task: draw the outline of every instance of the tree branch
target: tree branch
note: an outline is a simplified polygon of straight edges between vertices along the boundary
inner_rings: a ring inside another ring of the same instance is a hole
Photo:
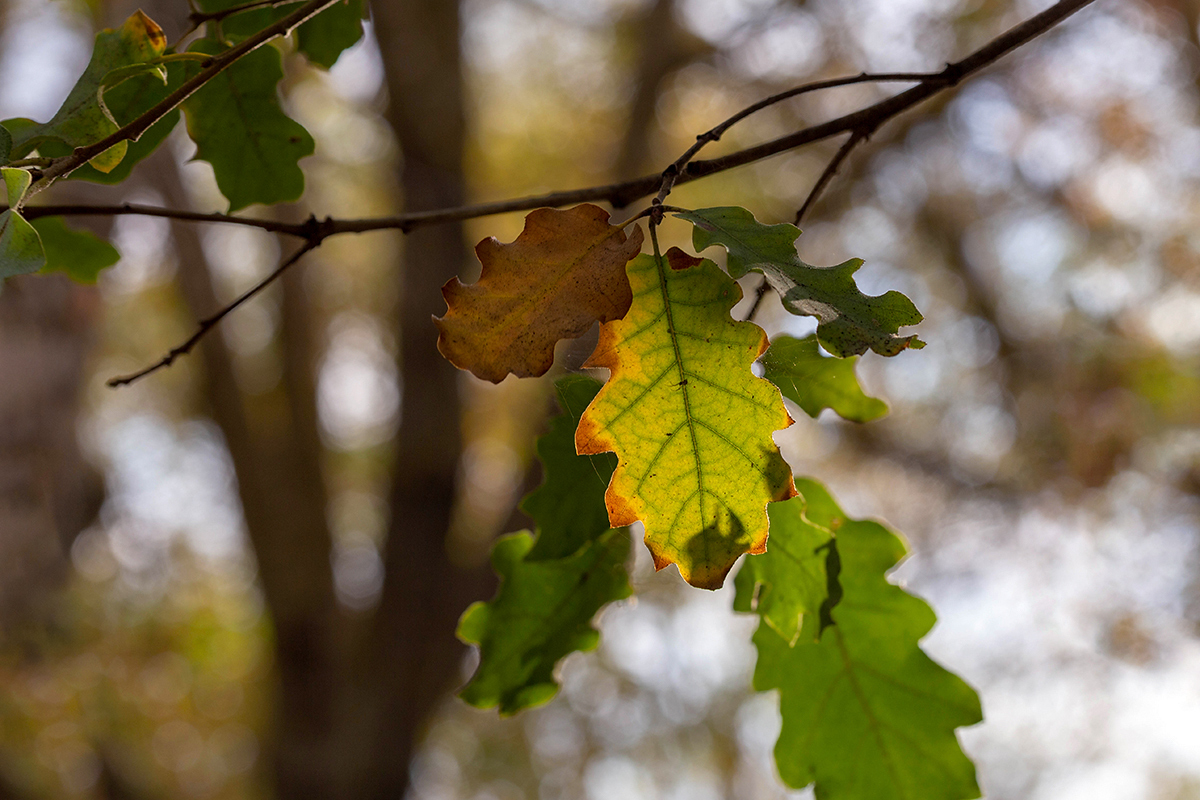
[[[189,353],[209,331],[213,329],[223,318],[259,293],[277,279],[288,269],[309,252],[319,246],[324,237],[315,236],[306,242],[290,256],[283,260],[275,270],[233,301],[211,316],[199,321],[197,329],[189,339],[173,348],[156,363],[134,373],[109,379],[107,385],[114,388],[132,383],[158,370],[169,366],[178,358]]]
[[[818,89],[876,80],[921,80],[917,86],[858,111],[719,158],[687,161],[673,181],[673,186],[732,169],[808,144],[848,132],[876,129],[894,117],[981,70],[1014,49],[1030,41],[1095,0],[1063,0],[1004,33],[975,52],[938,73],[897,73],[880,76],[864,75],[806,84],[751,105],[715,129],[720,133],[766,104]],[[330,235],[386,230],[408,231],[421,226],[590,201],[607,201],[619,209],[659,191],[665,182],[661,173],[627,181],[490,202],[382,217],[351,219],[326,218],[322,224],[329,226]],[[118,206],[26,206],[24,211],[33,216],[141,214],[204,222],[248,225],[300,237],[306,235],[298,229],[289,231],[287,224],[263,221],[223,214],[201,214],[125,204]],[[312,0],[304,9],[316,4],[324,7],[338,0]]]
[[[29,193],[39,192],[59,177],[63,177],[113,146],[125,141],[135,141],[148,129],[218,74],[231,66],[239,59],[277,37],[287,35],[291,30],[341,0],[308,0],[300,8],[256,33],[232,48],[210,58],[198,74],[184,82],[181,86],[161,101],[132,121],[95,143],[77,148],[69,155],[53,159],[51,163],[35,175],[36,180]]]
[[[618,183],[493,202],[374,218],[317,220],[316,216],[297,224],[219,214],[208,214],[128,204],[113,206],[36,206],[24,208],[30,218],[54,215],[146,215],[190,221],[244,225],[305,239],[303,246],[264,279],[213,316],[201,321],[194,335],[147,369],[107,381],[113,387],[128,384],[172,363],[176,358],[189,352],[222,318],[273,282],[302,257],[333,235],[395,229],[406,233],[417,227],[543,207],[598,200],[607,201],[619,208],[657,191],[650,208],[632,217],[651,216],[651,236],[667,207],[661,203],[675,185],[724,171],[845,132],[852,134],[826,167],[796,215],[797,224],[814,203],[852,149],[890,119],[957,83],[1041,34],[1094,0],[1061,0],[1053,6],[1018,25],[939,73],[903,73],[867,74],[806,84],[777,94],[752,104],[697,138],[697,142],[661,174]],[[757,111],[802,93],[869,81],[919,81],[917,86],[858,111],[713,160],[692,160],[702,147],[718,138],[733,125]],[[302,8],[234,48],[215,57],[206,69],[145,115],[138,135],[223,68],[263,43],[339,0],[309,0]],[[106,139],[56,162],[46,173],[70,159],[80,157],[71,170],[123,138],[117,135],[139,124],[137,120]],[[753,317],[769,285],[763,280],[746,319]],[[171,103],[152,119],[157,109]]]

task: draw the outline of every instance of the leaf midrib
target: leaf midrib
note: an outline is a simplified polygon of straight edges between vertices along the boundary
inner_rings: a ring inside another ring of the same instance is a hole
[[[689,388],[681,351],[676,333],[676,329],[667,279],[666,268],[663,257],[657,250],[656,245],[654,258],[661,294],[667,319],[667,330],[672,346],[679,380],[678,387],[681,391],[685,418],[691,442],[693,456],[696,467],[697,491],[700,520],[702,527],[706,518],[704,511],[704,485],[703,466],[700,456],[700,452],[695,423],[692,415]],[[707,539],[704,542],[707,549]]]

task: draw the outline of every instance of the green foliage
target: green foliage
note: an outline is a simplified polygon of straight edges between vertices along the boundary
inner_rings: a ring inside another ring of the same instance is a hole
[[[314,64],[327,69],[332,66],[343,51],[358,41],[362,35],[362,20],[366,11],[363,0],[344,0],[301,25],[296,32],[298,49]],[[228,16],[219,25],[220,33],[230,41],[239,41],[272,24],[295,10],[297,4],[285,4],[277,7],[253,9]],[[245,0],[200,0],[197,4],[203,12],[214,12],[245,4]]]
[[[457,350],[439,343],[453,362],[489,379],[543,374],[552,366],[555,343],[603,321],[599,343],[587,366],[610,370],[608,383],[571,375],[556,384],[562,412],[537,444],[545,480],[521,504],[537,528],[498,540],[491,558],[501,583],[493,600],[471,606],[460,619],[458,637],[480,647],[480,665],[460,697],[508,716],[556,694],[555,665],[570,652],[595,648],[599,635],[591,623],[602,606],[631,594],[626,565],[631,542],[623,526],[640,519],[657,568],[674,562],[690,584],[716,589],[742,553],[751,553],[736,578],[735,610],[758,614],[756,689],[780,691],[783,723],[776,753],[780,774],[794,788],[813,783],[821,800],[961,800],[979,795],[972,765],[958,746],[954,729],[980,721],[979,702],[971,688],[930,660],[917,645],[935,621],[931,609],[885,577],[906,552],[898,537],[876,522],[848,520],[821,485],[802,480],[799,497],[772,434],[791,423],[779,392],[813,416],[828,407],[848,420],[866,422],[887,413],[883,402],[865,395],[855,379],[855,356],[869,350],[888,356],[924,343],[898,330],[923,318],[910,300],[897,292],[867,297],[854,284],[859,259],[823,269],[799,260],[794,225],[762,225],[746,209],[729,207],[677,212],[693,225],[694,248],[725,247],[729,274],[676,248],[662,256],[641,255],[641,228],[628,237],[595,205],[565,211],[534,210],[517,242],[481,244],[484,273],[478,283],[446,292],[452,324],[469,329]],[[209,162],[231,210],[297,200],[305,189],[300,160],[314,152],[313,138],[281,108],[278,87],[284,75],[280,51],[269,44],[240,57],[134,141],[113,146],[69,177],[115,184],[164,141],[183,113],[199,159]],[[203,59],[168,53],[159,27],[139,11],[120,28],[98,33],[92,58],[62,107],[46,124],[18,118],[0,125],[0,164],[33,155],[54,159],[97,141],[140,117],[200,70]],[[0,213],[0,277],[56,270],[87,284],[120,257],[111,245],[50,215],[29,223],[18,211],[42,161],[29,161],[26,169],[2,169],[9,209]],[[762,359],[765,381],[750,370],[767,346],[765,332],[729,316],[741,293],[733,279],[760,271],[792,313],[817,317],[818,333],[806,339],[779,336]],[[297,28],[296,47],[314,64],[328,69],[362,35],[365,0],[344,0]],[[292,12],[294,3],[210,19],[189,53],[215,55]],[[196,0],[205,13],[231,8],[245,0]],[[465,301],[473,293],[486,295],[487,303]]]
[[[610,453],[582,457],[575,453],[574,438],[579,419],[602,385],[599,381],[583,375],[567,375],[556,382],[558,402],[563,412],[551,421],[549,432],[538,439],[537,452],[544,469],[544,482],[524,498],[520,508],[534,520],[539,534],[527,560],[560,558],[571,554],[609,529],[608,513],[604,501],[604,493],[616,464],[616,457]]]
[[[501,713],[508,715],[549,700],[559,689],[552,672],[559,659],[574,651],[595,649],[600,635],[589,623],[601,606],[630,595],[625,563],[629,552],[629,535],[623,530],[612,530],[567,557],[530,562],[526,557],[534,543],[528,532],[502,538],[493,549],[492,563],[502,582],[498,593],[491,602],[474,604],[464,613],[457,631],[461,640],[480,646],[480,664],[473,678],[459,694],[467,703],[484,708],[499,705]]]
[[[21,215],[18,210],[31,183],[31,175],[27,170],[12,168],[0,168],[0,176],[5,186],[8,209],[0,213],[0,280],[9,277],[38,271],[47,262],[37,231]]]
[[[906,348],[919,348],[925,345],[914,336],[896,336],[899,327],[918,324],[923,318],[908,298],[894,290],[877,297],[862,295],[852,277],[864,262],[854,259],[833,267],[815,267],[800,260],[794,243],[801,230],[790,224],[763,225],[748,210],[738,207],[722,207],[683,212],[675,215],[694,224],[693,243],[698,253],[713,245],[722,245],[728,252],[728,271],[736,279],[753,269],[761,272],[780,296],[785,308],[794,314],[814,316],[819,320],[818,336],[822,345],[835,356],[859,355],[869,349],[886,356],[895,355]]]
[[[85,231],[77,231],[68,227],[61,217],[51,216],[33,220],[31,224],[39,235],[44,249],[46,261],[43,272],[62,271],[78,283],[93,284],[102,270],[115,264],[121,256],[112,245]]]
[[[285,114],[278,103],[277,86],[283,75],[280,53],[268,45],[244,56],[192,95],[183,105],[189,134],[197,146],[197,157],[212,164],[218,186],[234,211],[256,203],[269,204],[294,201],[304,192],[304,175],[297,161],[314,152],[314,140],[304,128]],[[215,55],[226,48],[209,38],[194,42],[188,51]],[[188,64],[189,71],[200,71],[196,64]]]
[[[761,360],[764,368],[764,377],[776,385],[785,397],[796,403],[809,415],[816,418],[823,408],[829,408],[845,419],[857,422],[867,422],[884,416],[888,409],[883,401],[866,395],[858,384],[855,374],[856,357],[841,359],[821,356],[816,335],[798,339],[788,336],[778,336],[772,341],[769,349]]]
[[[599,635],[589,622],[603,605],[631,594],[625,567],[630,542],[625,530],[609,530],[603,490],[614,465],[612,456],[576,456],[572,436],[580,414],[601,387],[598,381],[582,376],[566,376],[557,383],[559,402],[565,412],[552,421],[550,431],[538,441],[538,452],[546,475],[543,484],[526,498],[522,506],[539,525],[537,544],[526,532],[500,539],[493,550],[492,563],[502,582],[496,597],[491,602],[474,604],[463,614],[457,633],[463,641],[480,646],[480,664],[470,683],[459,694],[464,700],[479,707],[499,706],[503,715],[548,701],[558,690],[552,673],[558,660],[573,651],[594,649]]]
[[[121,126],[130,123],[166,97],[184,81],[184,71],[182,65],[175,63],[166,66],[168,79],[165,83],[156,74],[141,74],[126,80],[105,92],[104,102],[116,123]],[[68,178],[111,185],[123,182],[138,163],[155,151],[176,126],[180,118],[179,109],[171,111],[144,132],[137,141],[129,142],[125,155],[119,164],[107,172],[103,172],[87,163],[73,171]],[[69,155],[72,148],[60,140],[47,140],[38,143],[38,152],[45,157],[59,157]],[[18,125],[29,123],[25,120],[15,120]]]
[[[808,480],[796,482],[807,503],[801,519],[799,503],[779,504],[777,510],[794,516],[790,524],[772,528],[771,546],[811,559],[807,551],[822,528],[834,535],[840,559],[841,600],[831,611],[831,623],[818,635],[820,621],[812,612],[812,598],[808,596],[800,634],[794,645],[768,621],[769,605],[753,641],[760,655],[753,680],[756,690],[780,690],[782,727],[775,754],[780,775],[788,785],[798,788],[815,782],[817,797],[832,800],[964,800],[980,796],[973,765],[958,744],[954,729],[982,720],[978,697],[967,684],[929,659],[917,645],[936,620],[927,604],[887,581],[886,574],[906,553],[899,537],[878,523],[848,519],[821,485]],[[778,556],[772,570],[755,569],[755,574],[775,590],[793,574],[811,582],[810,569],[791,568]]]
[[[117,130],[118,124],[106,102],[106,88],[130,76],[128,68],[132,65],[138,69],[154,69],[160,73],[160,82],[165,82],[166,73],[150,64],[164,52],[166,42],[162,30],[141,11],[136,11],[118,30],[107,29],[97,34],[90,62],[62,105],[48,123],[22,123],[19,128],[6,124],[14,138],[12,154],[17,159],[45,143],[58,143],[60,147],[71,149],[94,143]],[[127,143],[121,142],[92,159],[91,166],[102,172],[110,172],[122,161],[128,148]],[[139,79],[150,77],[142,74]]]
[[[16,209],[21,205],[22,201],[32,182],[31,174],[26,170],[14,168],[0,168],[0,176],[5,184],[7,204],[9,208]]]
[[[0,213],[0,279],[36,272],[46,264],[46,257],[36,229],[15,210],[9,209]]]
[[[833,535],[828,529],[813,523],[804,516],[805,497],[798,497],[768,506],[771,533],[766,553],[746,558],[735,579],[736,593],[734,603],[735,611],[759,613],[764,624],[771,628],[790,645],[795,643],[801,631],[801,622],[806,615],[817,613],[828,596],[828,578],[823,550],[832,540]]]
[[[327,69],[333,66],[343,51],[353,45],[361,38],[363,30],[362,22],[365,8],[362,0],[344,0],[301,26],[297,30],[297,45],[299,50],[305,54],[312,63]]]

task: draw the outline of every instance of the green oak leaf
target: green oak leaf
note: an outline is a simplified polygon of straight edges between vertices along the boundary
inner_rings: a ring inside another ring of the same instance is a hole
[[[520,507],[536,524],[537,540],[526,559],[531,561],[566,557],[610,529],[604,493],[616,463],[616,457],[608,453],[592,456],[576,455],[574,441],[575,430],[583,412],[602,386],[599,381],[584,375],[566,375],[555,383],[559,403],[563,413],[552,419],[549,432],[539,438],[536,448],[544,470],[544,482],[524,498]]]
[[[884,416],[889,409],[885,403],[864,393],[855,376],[856,357],[841,358],[821,356],[815,334],[802,339],[786,336],[777,336],[761,360],[764,370],[763,376],[777,386],[785,397],[793,401],[812,417],[817,417],[823,408],[829,408],[845,419],[857,422],[867,422]]]
[[[160,27],[139,10],[129,17],[119,29],[104,29],[97,34],[92,56],[87,67],[60,108],[49,122],[24,124],[19,127],[8,126],[14,140],[12,154],[14,158],[23,157],[36,148],[42,151],[44,143],[69,151],[75,148],[92,144],[115,132],[120,127],[106,101],[104,89],[107,77],[116,70],[153,61],[163,54],[167,41]],[[110,172],[121,163],[128,149],[128,142],[120,142],[93,158],[89,164],[101,172]],[[142,75],[141,79],[157,79]]]
[[[864,263],[858,258],[833,267],[815,267],[800,260],[794,243],[801,230],[790,224],[763,225],[748,210],[738,207],[719,207],[677,213],[675,216],[693,223],[693,243],[698,252],[714,245],[722,245],[728,252],[728,272],[737,279],[751,270],[760,271],[779,294],[785,308],[795,314],[814,316],[819,320],[818,336],[822,345],[835,356],[843,357],[861,354],[869,349],[886,356],[895,355],[907,348],[919,349],[925,345],[917,337],[895,335],[900,327],[919,323],[923,317],[907,297],[893,290],[876,297],[864,295],[857,289],[853,275]]]
[[[89,232],[73,230],[66,225],[61,216],[48,216],[33,220],[31,224],[40,236],[44,249],[46,262],[41,271],[45,273],[60,271],[65,273],[74,281],[85,284],[93,284],[102,270],[115,264],[121,256],[112,245]]]
[[[364,0],[343,0],[297,28],[297,47],[313,63],[327,69],[333,66],[343,51],[356,43],[363,35]]]
[[[296,30],[297,47],[312,63],[327,69],[333,65],[343,51],[357,42],[363,36],[364,0],[342,0],[301,25]],[[286,3],[274,8],[253,9],[226,17],[221,23],[221,33],[231,41],[242,40],[297,10],[299,0],[294,3]],[[220,11],[230,7],[244,4],[245,0],[200,0],[198,4],[201,10],[207,12]]]
[[[235,43],[256,33],[295,11],[302,0],[296,0],[273,7],[252,8],[226,17],[216,25],[222,39]],[[203,12],[215,12],[246,4],[246,0],[197,0],[196,5]],[[209,23],[207,36],[216,38],[211,26],[215,23]]]
[[[471,680],[458,696],[481,709],[497,706],[504,716],[547,701],[559,690],[553,671],[558,661],[573,651],[594,649],[600,637],[590,620],[603,605],[631,595],[625,563],[630,545],[626,530],[611,530],[567,557],[532,561],[527,558],[534,541],[527,531],[499,539],[493,550],[492,563],[502,582],[494,600],[473,604],[462,616],[457,631],[460,640],[480,647],[480,664]]]
[[[804,616],[818,613],[830,594],[826,564],[833,533],[828,529],[809,520],[804,513],[806,484],[797,479],[796,486],[801,496],[769,505],[770,535],[766,553],[747,556],[735,579],[736,594],[733,607],[737,611],[758,613],[764,622],[790,644],[796,643]]]
[[[0,213],[0,279],[36,272],[46,264],[46,257],[38,234],[31,224],[16,211],[9,209]]]
[[[13,144],[13,136],[6,126],[0,125],[0,164],[5,164],[9,163]]]
[[[304,192],[304,175],[297,161],[314,152],[314,141],[305,129],[282,111],[276,87],[283,75],[280,53],[268,45],[247,54],[192,95],[183,105],[189,134],[198,147],[196,157],[212,164],[218,186],[230,203],[231,212],[255,203],[270,204],[297,200]],[[202,39],[192,44],[188,51],[213,55],[225,49],[217,41]],[[189,72],[200,68],[189,63]]]
[[[750,365],[767,349],[766,335],[756,324],[731,320],[729,311],[742,295],[737,284],[710,262],[671,248],[662,259],[646,254],[635,257],[626,267],[634,301],[624,318],[603,324],[596,349],[585,366],[610,369],[610,378],[584,413],[576,432],[577,453],[617,452],[618,462],[605,497],[611,526],[643,521],[646,541],[658,570],[674,562],[685,580],[700,588],[718,589],[736,560],[745,552],[760,553],[767,547],[767,504],[795,495],[791,473],[771,435],[792,423],[776,387],[752,374]]]
[[[804,616],[800,635],[793,645],[764,620],[753,639],[759,655],[753,682],[759,691],[780,690],[782,727],[774,753],[781,778],[797,789],[814,782],[820,800],[966,800],[980,796],[974,766],[961,749],[954,729],[975,724],[983,719],[978,698],[972,687],[931,660],[917,645],[936,620],[928,604],[888,582],[886,575],[907,552],[900,538],[879,523],[848,519],[823,487],[812,481],[799,481],[808,522],[834,532],[840,561],[841,601],[831,610],[831,623],[818,635],[820,620],[810,612]],[[771,545],[776,547],[788,529],[772,529]]]
[[[25,194],[32,182],[32,176],[28,170],[16,168],[0,168],[0,175],[5,183],[7,203],[8,207],[15,209],[20,206]]]

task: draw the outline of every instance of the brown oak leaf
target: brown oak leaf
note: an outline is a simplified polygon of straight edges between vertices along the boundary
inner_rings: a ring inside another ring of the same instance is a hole
[[[490,237],[475,246],[483,270],[477,283],[466,285],[454,277],[441,288],[448,307],[445,316],[433,319],[439,330],[438,351],[458,368],[470,370],[476,377],[498,383],[511,373],[523,378],[544,375],[552,365],[555,345],[560,339],[575,338],[586,332],[594,321],[609,322],[624,317],[633,299],[624,266],[640,252],[643,236],[639,226],[627,237],[621,226],[610,225],[608,212],[596,205],[584,204],[567,210],[539,209],[527,215],[522,233],[512,242],[505,245]]]

